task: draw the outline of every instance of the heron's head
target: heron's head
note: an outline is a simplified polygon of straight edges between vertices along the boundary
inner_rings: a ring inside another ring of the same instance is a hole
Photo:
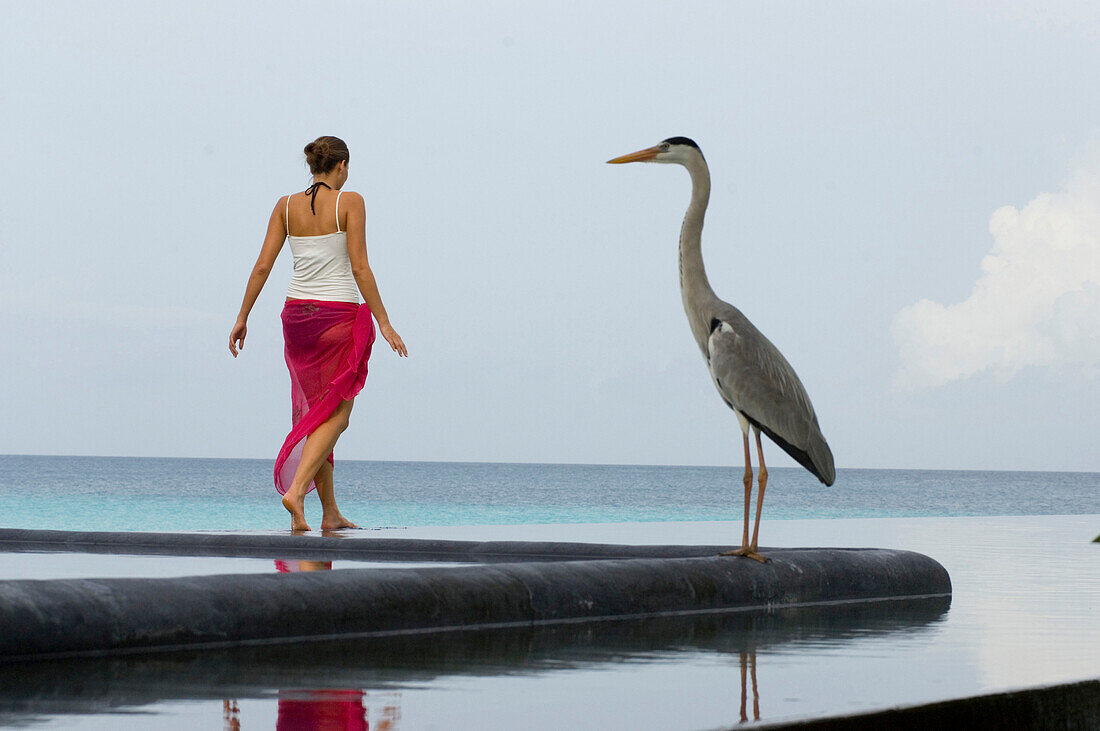
[[[700,148],[694,141],[686,137],[671,137],[652,147],[609,160],[608,164],[617,164],[635,162],[675,163],[687,166],[692,162],[703,158]]]

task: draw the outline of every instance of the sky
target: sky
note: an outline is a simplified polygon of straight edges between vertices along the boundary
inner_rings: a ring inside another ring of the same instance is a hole
[[[246,349],[237,361],[228,356],[228,336],[272,208],[280,196],[309,185],[301,147],[323,133],[342,137],[352,150],[348,189],[363,193],[368,207],[368,251],[387,309],[411,356],[405,361],[379,346],[338,459],[741,465],[740,429],[711,384],[679,303],[676,246],[691,181],[676,166],[604,165],[606,160],[679,134],[695,139],[706,155],[714,184],[702,242],[709,278],[718,295],[740,308],[783,352],[805,384],[839,468],[1100,470],[1100,94],[1100,11],[1084,2],[772,2],[334,2],[320,8],[287,2],[2,2],[0,246],[0,453],[273,458],[289,428],[289,389],[278,318],[292,263],[287,246],[250,318]],[[770,466],[795,464],[772,446]]]

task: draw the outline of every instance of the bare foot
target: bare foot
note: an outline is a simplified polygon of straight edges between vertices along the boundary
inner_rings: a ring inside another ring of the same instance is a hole
[[[768,559],[759,553],[752,547],[743,547],[741,548],[725,552],[719,555],[728,556],[748,557],[761,563],[765,563],[770,559]]]
[[[327,515],[323,516],[321,527],[322,531],[337,530],[347,528],[358,528],[359,526],[346,518],[341,513],[337,513],[333,518]]]
[[[282,501],[283,506],[291,515],[291,528],[292,532],[307,531],[311,530],[304,517],[304,495],[300,496],[296,500],[289,492],[283,496]]]

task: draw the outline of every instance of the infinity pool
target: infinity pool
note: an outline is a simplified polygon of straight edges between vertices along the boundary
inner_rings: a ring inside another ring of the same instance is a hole
[[[298,571],[379,568],[410,568],[466,565],[452,563],[388,562],[341,560],[325,561],[311,560],[198,556],[161,556],[104,554],[65,552],[0,552],[0,580],[94,578],[163,578],[219,574],[268,573],[279,571]]]
[[[952,574],[953,598],[628,621],[589,622],[491,632],[452,632],[367,640],[349,640],[0,666],[0,723],[51,728],[207,727],[292,728],[339,716],[350,729],[500,728],[705,729],[856,712],[1100,676],[1100,545],[1089,542],[1100,530],[1100,516],[772,521],[761,527],[767,544],[810,546],[869,546],[915,550],[936,558]],[[480,540],[549,540],[668,544],[721,544],[741,528],[727,523],[642,524],[408,529],[391,535]],[[203,559],[159,557],[112,557],[89,555],[82,567],[72,563],[75,554],[53,554],[61,566],[50,567],[50,554],[0,554],[22,565],[6,573],[63,571],[97,577],[109,570],[130,571],[147,561],[150,572],[276,571],[271,559]]]

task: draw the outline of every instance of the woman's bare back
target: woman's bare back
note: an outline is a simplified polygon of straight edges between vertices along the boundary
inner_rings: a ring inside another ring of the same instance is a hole
[[[335,233],[337,229],[337,204],[338,192],[320,186],[314,201],[314,211],[311,211],[311,196],[299,191],[290,196],[289,205],[284,207],[289,220],[289,233],[294,236],[317,236]],[[340,210],[339,228],[346,231],[346,210]]]

